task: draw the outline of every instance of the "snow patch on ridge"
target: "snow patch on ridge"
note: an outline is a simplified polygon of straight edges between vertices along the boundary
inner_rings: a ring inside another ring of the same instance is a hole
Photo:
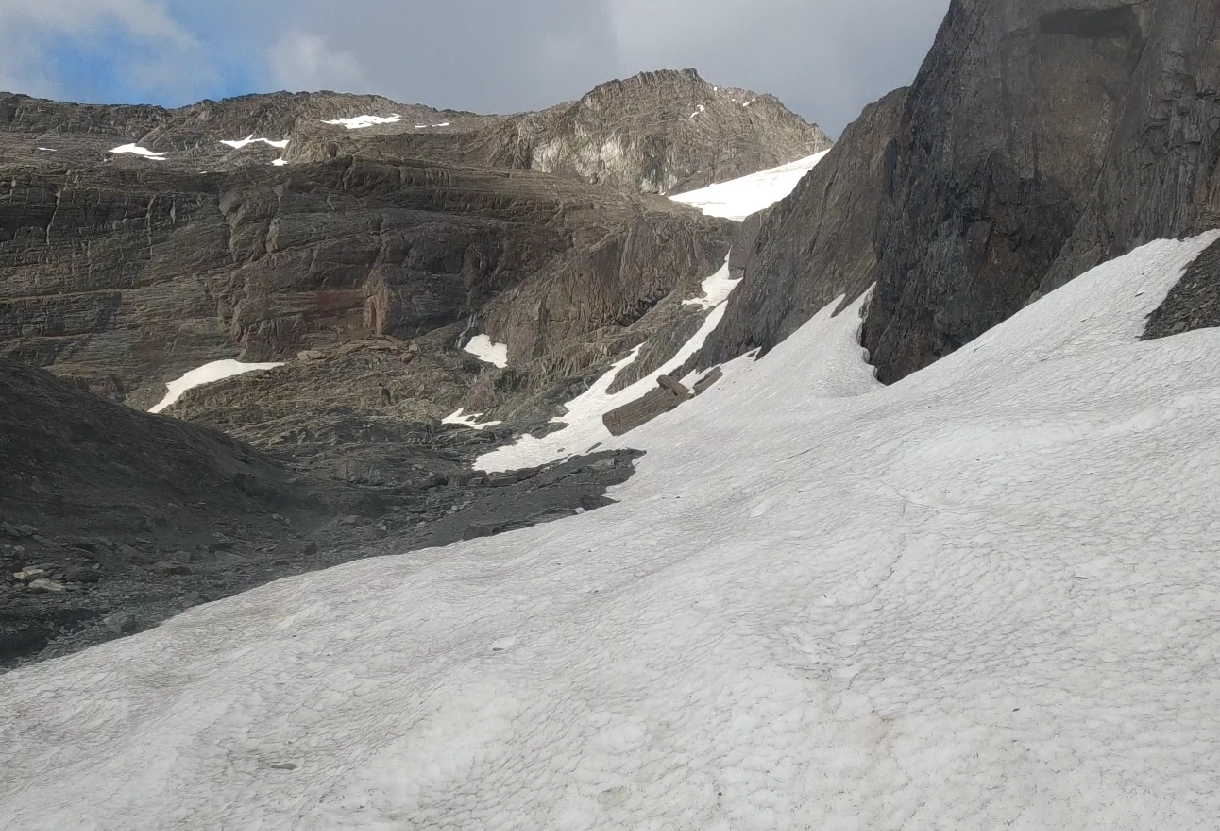
[[[152,160],[163,161],[167,159],[166,154],[152,152],[133,143],[129,143],[115,148],[109,151],[112,154],[125,154],[138,155]]]
[[[335,125],[341,125],[350,130],[364,129],[383,124],[398,123],[401,119],[400,115],[396,114],[386,117],[367,115],[349,118],[341,118],[330,120],[324,120],[324,123]]]
[[[148,411],[152,413],[159,413],[176,402],[184,393],[196,387],[215,382],[230,377],[256,371],[265,371],[282,366],[283,362],[255,363],[244,363],[231,359],[224,359],[207,364],[189,372],[175,380],[167,383],[167,393],[159,403]]]
[[[462,349],[485,363],[490,363],[500,368],[508,367],[507,344],[493,342],[488,335],[476,335]]]
[[[670,197],[674,201],[700,208],[706,215],[740,221],[780,201],[789,195],[805,175],[819,163],[829,151],[823,151],[779,167],[761,171],[732,181],[713,185]]]
[[[244,139],[240,140],[221,140],[220,143],[227,145],[238,151],[253,143],[261,142],[273,148],[280,149],[286,148],[291,139],[273,140],[265,138],[257,138],[251,135]]]
[[[474,413],[466,414],[464,408],[460,408],[456,411],[442,420],[442,424],[464,426],[482,430],[489,427],[500,426],[503,421],[479,422],[484,413]]]

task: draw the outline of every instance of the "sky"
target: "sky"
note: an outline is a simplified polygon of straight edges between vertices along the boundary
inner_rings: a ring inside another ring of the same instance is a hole
[[[696,67],[709,82],[775,94],[791,108],[836,136],[864,105],[913,80],[950,0],[511,0],[142,0],[0,0],[0,89],[61,100],[116,103],[149,102],[172,106],[254,92],[328,89],[384,95],[398,101],[482,112],[517,112],[575,99],[597,84],[648,69]]]

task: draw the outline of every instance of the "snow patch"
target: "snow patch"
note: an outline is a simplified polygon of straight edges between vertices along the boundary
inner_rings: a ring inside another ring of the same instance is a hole
[[[462,349],[485,363],[490,363],[500,368],[506,368],[508,364],[508,349],[507,344],[493,342],[488,335],[479,335],[472,338]]]
[[[51,153],[60,152],[57,150],[52,148],[42,147],[38,147],[37,150],[47,152],[53,152]]]
[[[1220,812],[1213,748],[1220,747],[1217,621],[1220,617],[1216,438],[1220,433],[1220,329],[1142,342],[1143,320],[1216,233],[1189,241],[1157,241],[1074,280],[935,365],[887,388],[874,381],[857,339],[861,302],[834,316],[835,301],[761,361],[735,360],[710,391],[626,437],[645,451],[634,477],[610,493],[618,504],[566,520],[436,549],[366,560],[270,583],[245,594],[197,607],[143,633],[0,676],[0,732],[0,827],[32,831],[175,827],[312,831],[339,828],[929,829],[1053,828],[1061,831],[1214,828]]]
[[[727,256],[723,267],[715,274],[705,279],[702,284],[703,296],[699,298],[684,301],[684,305],[696,305],[706,309],[711,309],[725,302],[733,291],[741,283],[741,278],[735,279],[730,278],[728,257]]]
[[[272,161],[272,165],[279,167],[286,166],[288,163],[284,158],[278,158]]]
[[[483,413],[477,413],[465,414],[464,408],[460,408],[456,411],[442,420],[443,424],[463,426],[470,427],[481,430],[486,428],[502,425],[502,421],[480,422],[479,419],[483,417]]]
[[[674,201],[700,208],[707,215],[740,221],[780,201],[789,195],[805,175],[819,163],[829,151],[824,151],[776,168],[761,171],[735,180],[706,187],[670,197]]]
[[[335,125],[341,125],[345,127],[349,130],[363,129],[383,124],[398,123],[401,119],[400,115],[396,114],[386,117],[367,115],[349,118],[341,118],[330,120],[324,120],[324,123]]]
[[[152,152],[133,143],[129,143],[108,151],[112,154],[129,154],[142,156],[152,160],[163,161],[167,159],[166,154]]]
[[[221,140],[220,143],[227,145],[237,150],[243,149],[250,144],[261,142],[273,148],[280,149],[286,148],[289,143],[290,139],[272,140],[265,138],[258,138],[253,136],[249,136],[241,140]]]
[[[159,403],[148,411],[152,413],[159,413],[176,402],[184,393],[196,387],[215,382],[230,377],[256,371],[264,371],[280,367],[284,363],[243,363],[233,359],[224,359],[207,364],[185,374],[177,379],[166,384],[167,393]]]

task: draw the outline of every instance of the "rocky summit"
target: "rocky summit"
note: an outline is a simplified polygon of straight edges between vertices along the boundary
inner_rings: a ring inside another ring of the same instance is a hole
[[[689,70],[652,72],[599,86],[579,101],[536,113],[494,117],[337,93],[255,95],[182,107],[78,105],[0,93],[0,372],[5,480],[0,516],[15,531],[3,552],[10,606],[0,622],[1,661],[52,654],[162,620],[190,597],[212,599],[326,561],[300,552],[321,542],[336,562],[373,553],[372,543],[392,533],[418,547],[493,533],[600,506],[604,489],[630,472],[630,455],[572,462],[559,473],[541,466],[495,484],[468,473],[472,458],[549,421],[623,356],[639,350],[644,373],[669,360],[707,317],[702,282],[722,267],[737,227],[660,194],[698,188],[821,152],[830,140],[771,96],[710,84]],[[182,390],[183,379],[234,360],[263,369]],[[79,566],[97,581],[69,581]],[[365,547],[346,544],[357,527]],[[504,354],[491,361],[478,343]]]

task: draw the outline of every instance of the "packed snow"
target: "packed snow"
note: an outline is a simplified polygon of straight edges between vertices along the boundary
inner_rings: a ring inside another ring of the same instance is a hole
[[[456,411],[442,420],[442,424],[471,427],[482,430],[487,428],[502,425],[502,421],[480,422],[479,419],[483,417],[484,413],[474,413],[466,414],[464,408],[460,408]]]
[[[472,338],[462,349],[482,361],[495,365],[500,368],[508,367],[508,349],[507,344],[493,342],[488,335],[479,335]]]
[[[221,140],[221,143],[229,146],[236,150],[240,150],[253,143],[261,142],[273,148],[280,149],[286,148],[289,143],[290,139],[272,140],[265,138],[257,138],[253,136],[249,136],[241,140]]]
[[[1216,233],[1187,241],[1156,241],[1059,289],[939,363],[887,389],[874,380],[857,341],[861,300],[836,317],[827,309],[762,360],[731,362],[720,385],[624,438],[646,451],[633,478],[610,492],[618,504],[566,520],[439,549],[353,563],[276,582],[236,597],[194,608],[153,630],[0,677],[0,826],[9,829],[666,829],[1200,829],[1217,827],[1220,759],[1220,560],[1216,554],[1220,477],[1220,328],[1142,342],[1143,320]]]
[[[723,267],[713,275],[705,279],[702,284],[703,296],[685,301],[683,305],[695,305],[707,309],[711,309],[725,302],[734,290],[741,283],[741,278],[733,279],[730,274],[728,257],[726,259]]]
[[[173,381],[166,383],[167,393],[159,403],[148,411],[152,413],[159,413],[176,402],[184,393],[196,387],[215,382],[233,376],[256,371],[265,371],[284,365],[280,363],[244,363],[231,359],[227,359],[212,362],[189,372]]]
[[[330,120],[325,120],[324,123],[344,126],[349,130],[363,129],[383,124],[398,123],[401,119],[400,115],[395,114],[387,117],[383,117],[367,115],[350,118],[341,118]]]
[[[731,181],[713,185],[682,194],[671,196],[672,200],[699,208],[707,215],[740,221],[780,201],[790,194],[805,175],[823,159],[828,151],[823,151],[783,166],[762,171]]]
[[[115,148],[109,151],[112,154],[125,154],[138,155],[152,160],[163,161],[168,157],[162,153],[156,153],[133,143],[129,143]]]

